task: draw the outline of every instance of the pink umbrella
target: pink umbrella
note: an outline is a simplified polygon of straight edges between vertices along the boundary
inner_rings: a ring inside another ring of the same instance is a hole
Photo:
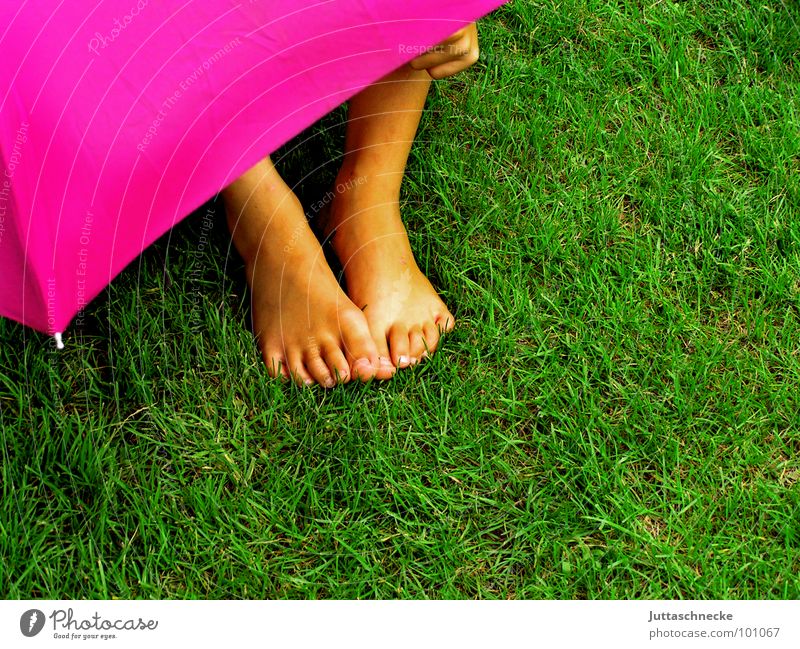
[[[115,0],[77,5],[59,0],[5,0],[0,5],[0,156],[4,169],[0,182],[0,314],[59,337],[74,316],[148,245],[258,161],[352,95],[502,3],[496,0]]]

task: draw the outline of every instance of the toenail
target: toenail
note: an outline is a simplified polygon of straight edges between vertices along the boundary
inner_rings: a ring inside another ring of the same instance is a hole
[[[380,357],[379,362],[380,366],[384,368],[394,368],[394,364],[391,361],[391,359],[384,357]]]
[[[310,386],[314,384],[314,381],[310,379],[306,379],[305,378],[304,383],[306,386]]]
[[[411,364],[412,360],[409,356],[401,355],[398,359],[398,364],[401,365],[406,366],[410,364]]]
[[[358,360],[354,363],[353,368],[357,373],[358,370],[365,371],[369,371],[373,369],[372,364],[369,359],[363,358]]]
[[[324,387],[327,388],[333,388],[336,384],[334,380],[332,379],[327,379],[324,383]]]

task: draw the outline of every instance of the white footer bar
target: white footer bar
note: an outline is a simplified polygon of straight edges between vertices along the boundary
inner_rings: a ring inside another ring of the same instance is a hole
[[[314,602],[292,601],[0,601],[0,647],[91,646],[156,648],[212,645],[274,647],[344,647],[348,649],[396,647],[505,647],[524,648],[574,646],[627,648],[684,646],[703,647],[800,647],[800,601],[633,601],[460,601]]]

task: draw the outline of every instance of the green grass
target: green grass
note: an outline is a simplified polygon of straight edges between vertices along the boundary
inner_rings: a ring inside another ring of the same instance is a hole
[[[0,590],[8,598],[797,598],[800,594],[800,190],[800,15],[796,3],[709,1],[623,3],[606,0],[515,1],[482,23],[482,60],[466,74],[435,85],[408,173],[404,208],[417,257],[455,312],[460,325],[431,361],[384,384],[304,391],[269,380],[251,340],[241,262],[232,255],[221,218],[202,252],[203,210],[152,247],[92,305],[60,354],[41,336],[8,321],[0,322],[0,405],[2,488],[0,512]],[[342,137],[341,109],[274,157],[287,178],[310,203],[331,180]]]

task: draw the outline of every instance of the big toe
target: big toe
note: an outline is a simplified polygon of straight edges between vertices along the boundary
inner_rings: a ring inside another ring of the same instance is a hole
[[[378,354],[378,366],[375,378],[379,380],[385,380],[390,378],[396,373],[397,367],[396,361],[389,347],[389,341],[387,337],[387,328],[385,323],[381,323],[369,322],[371,334]]]
[[[391,358],[396,367],[403,368],[413,364],[418,359],[414,359],[410,356],[409,347],[409,334],[407,326],[403,324],[396,324],[391,327],[387,336],[390,350]]]
[[[361,313],[345,313],[340,318],[341,337],[345,355],[350,365],[352,377],[365,381],[377,377],[380,369],[379,354],[365,319]]]

